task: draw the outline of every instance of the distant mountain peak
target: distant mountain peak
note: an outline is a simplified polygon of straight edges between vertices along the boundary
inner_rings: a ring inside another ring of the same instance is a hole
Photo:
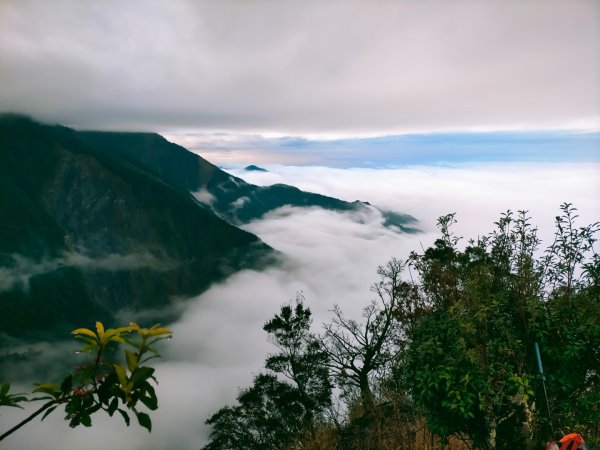
[[[244,170],[249,171],[263,172],[267,172],[269,171],[265,169],[255,165],[247,165]]]

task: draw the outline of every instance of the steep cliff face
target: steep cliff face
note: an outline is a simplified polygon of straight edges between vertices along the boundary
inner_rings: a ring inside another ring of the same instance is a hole
[[[227,223],[201,204],[186,190],[166,181],[156,172],[119,154],[98,148],[68,128],[43,125],[19,116],[5,116],[0,119],[0,309],[0,331],[13,336],[45,337],[97,319],[110,321],[114,312],[122,308],[143,309],[168,305],[171,296],[198,294],[212,282],[244,267],[260,267],[272,251],[255,236]],[[176,171],[181,161],[174,157],[172,170]]]

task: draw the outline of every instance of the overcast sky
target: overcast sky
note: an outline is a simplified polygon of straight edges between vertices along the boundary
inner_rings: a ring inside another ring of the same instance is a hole
[[[263,136],[296,136],[339,137],[458,130],[600,129],[600,2],[592,0],[388,1],[316,1],[228,0],[202,1],[180,0],[158,1],[0,0],[0,110],[27,113],[39,118],[78,127],[197,133],[251,133]]]

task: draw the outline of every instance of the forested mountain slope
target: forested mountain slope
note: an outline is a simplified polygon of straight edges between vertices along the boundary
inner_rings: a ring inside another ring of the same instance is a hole
[[[109,321],[115,311],[122,308],[148,308],[168,305],[170,297],[199,293],[214,281],[244,267],[260,267],[271,250],[255,236],[226,222],[195,200],[192,195],[163,180],[156,174],[116,153],[110,153],[92,146],[75,131],[64,127],[43,125],[26,118],[11,115],[0,118],[0,309],[0,331],[13,336],[46,336],[95,319]]]

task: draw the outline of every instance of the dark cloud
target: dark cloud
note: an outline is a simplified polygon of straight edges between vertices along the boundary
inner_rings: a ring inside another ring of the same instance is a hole
[[[79,127],[133,129],[259,130],[298,134],[328,132],[361,134],[465,128],[560,127],[582,120],[597,120],[600,114],[600,4],[592,0],[506,1],[477,2],[472,0],[411,2],[311,1],[144,1],[4,0],[0,3],[0,107]]]

